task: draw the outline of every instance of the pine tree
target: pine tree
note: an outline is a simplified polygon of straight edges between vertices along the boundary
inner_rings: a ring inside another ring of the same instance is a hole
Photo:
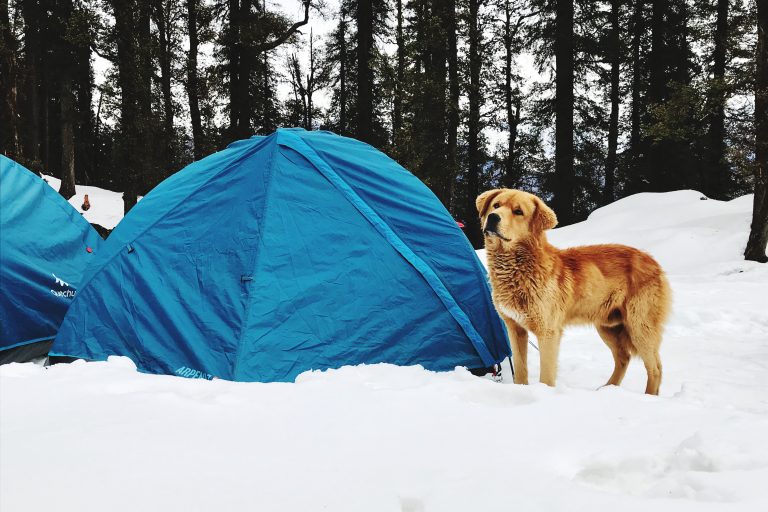
[[[200,0],[187,0],[187,32],[189,40],[189,48],[186,65],[187,69],[187,78],[186,87],[191,125],[194,156],[194,161],[203,158],[205,146],[199,100],[200,93],[198,63],[199,29],[198,23],[200,8]]]
[[[17,102],[18,80],[18,65],[17,60],[18,42],[11,26],[8,0],[1,0],[0,5],[0,153],[7,155],[11,158],[19,158],[21,150],[18,122]]]
[[[567,225],[574,221],[574,186],[575,180],[574,159],[574,9],[572,0],[557,0],[556,4],[554,49],[556,74],[555,86],[555,181],[552,188],[554,193],[552,203],[561,225]]]
[[[768,262],[766,251],[768,243],[768,0],[757,0],[757,26],[758,38],[755,53],[756,70],[755,85],[755,163],[753,212],[750,233],[745,252],[745,259],[764,263]]]

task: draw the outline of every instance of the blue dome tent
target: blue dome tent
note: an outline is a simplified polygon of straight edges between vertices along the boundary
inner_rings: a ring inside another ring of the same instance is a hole
[[[39,177],[5,156],[0,155],[0,363],[26,360],[46,354],[64,316],[74,297],[86,266],[92,259],[102,242],[98,234],[76,209]]]
[[[143,372],[246,381],[292,381],[302,371],[365,363],[420,364],[432,370],[450,370],[457,366],[489,367],[510,353],[505,333],[492,305],[484,269],[450,214],[424,184],[381,152],[366,144],[326,132],[282,129],[271,135],[239,141],[173,175],[148,194],[111,233],[65,319],[50,354],[101,361],[110,355],[128,355]]]

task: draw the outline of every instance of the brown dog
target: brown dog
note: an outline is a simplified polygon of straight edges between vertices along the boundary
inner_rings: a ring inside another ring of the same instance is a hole
[[[494,305],[507,327],[513,351],[516,384],[528,384],[527,358],[528,330],[538,338],[540,353],[540,381],[551,386],[555,385],[560,341],[564,327],[570,324],[593,324],[613,355],[616,368],[606,384],[619,385],[624,377],[631,355],[638,354],[644,362],[647,373],[646,394],[658,394],[662,375],[662,367],[659,352],[663,328],[671,306],[671,291],[662,268],[650,255],[630,247],[619,245],[593,245],[560,250],[548,243],[545,232],[557,224],[555,213],[538,197],[522,191],[496,188],[482,194],[475,200],[485,237],[485,244]]]

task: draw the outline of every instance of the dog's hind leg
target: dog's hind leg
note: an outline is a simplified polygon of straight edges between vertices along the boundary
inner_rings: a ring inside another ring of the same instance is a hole
[[[630,349],[631,343],[622,324],[610,327],[602,326],[597,326],[598,333],[611,351],[614,359],[614,369],[612,374],[605,385],[620,385],[626,373],[631,355]]]
[[[528,384],[528,368],[527,363],[528,335],[527,331],[511,319],[501,316],[506,326],[513,354],[514,374],[514,384]]]
[[[671,295],[666,279],[661,278],[654,283],[650,283],[637,293],[627,305],[627,315],[625,326],[633,347],[644,362],[647,374],[646,394],[658,395],[662,377],[662,365],[659,353],[665,321],[670,309]]]
[[[645,393],[653,395],[658,395],[662,377],[662,366],[658,350],[648,347],[644,347],[643,350],[639,349],[638,353],[643,360],[646,368],[648,378]]]
[[[662,377],[662,366],[659,353],[659,349],[661,342],[661,326],[657,327],[643,322],[635,320],[626,326],[633,347],[644,362],[647,374],[646,394],[658,395]]]

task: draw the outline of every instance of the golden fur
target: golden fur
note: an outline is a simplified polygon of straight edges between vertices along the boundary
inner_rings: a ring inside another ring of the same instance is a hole
[[[615,366],[607,384],[620,385],[632,354],[638,354],[643,361],[647,372],[646,394],[658,394],[662,375],[662,368],[659,351],[664,325],[671,307],[671,292],[662,268],[650,255],[636,249],[621,245],[600,245],[577,247],[561,250],[548,243],[545,232],[557,224],[555,213],[538,197],[522,191],[496,188],[478,196],[476,203],[485,235],[485,244],[494,305],[507,327],[514,357],[515,383],[528,384],[527,353],[529,331],[538,338],[540,354],[540,381],[551,386],[555,385],[560,341],[564,327],[573,324],[593,324],[613,354]]]

